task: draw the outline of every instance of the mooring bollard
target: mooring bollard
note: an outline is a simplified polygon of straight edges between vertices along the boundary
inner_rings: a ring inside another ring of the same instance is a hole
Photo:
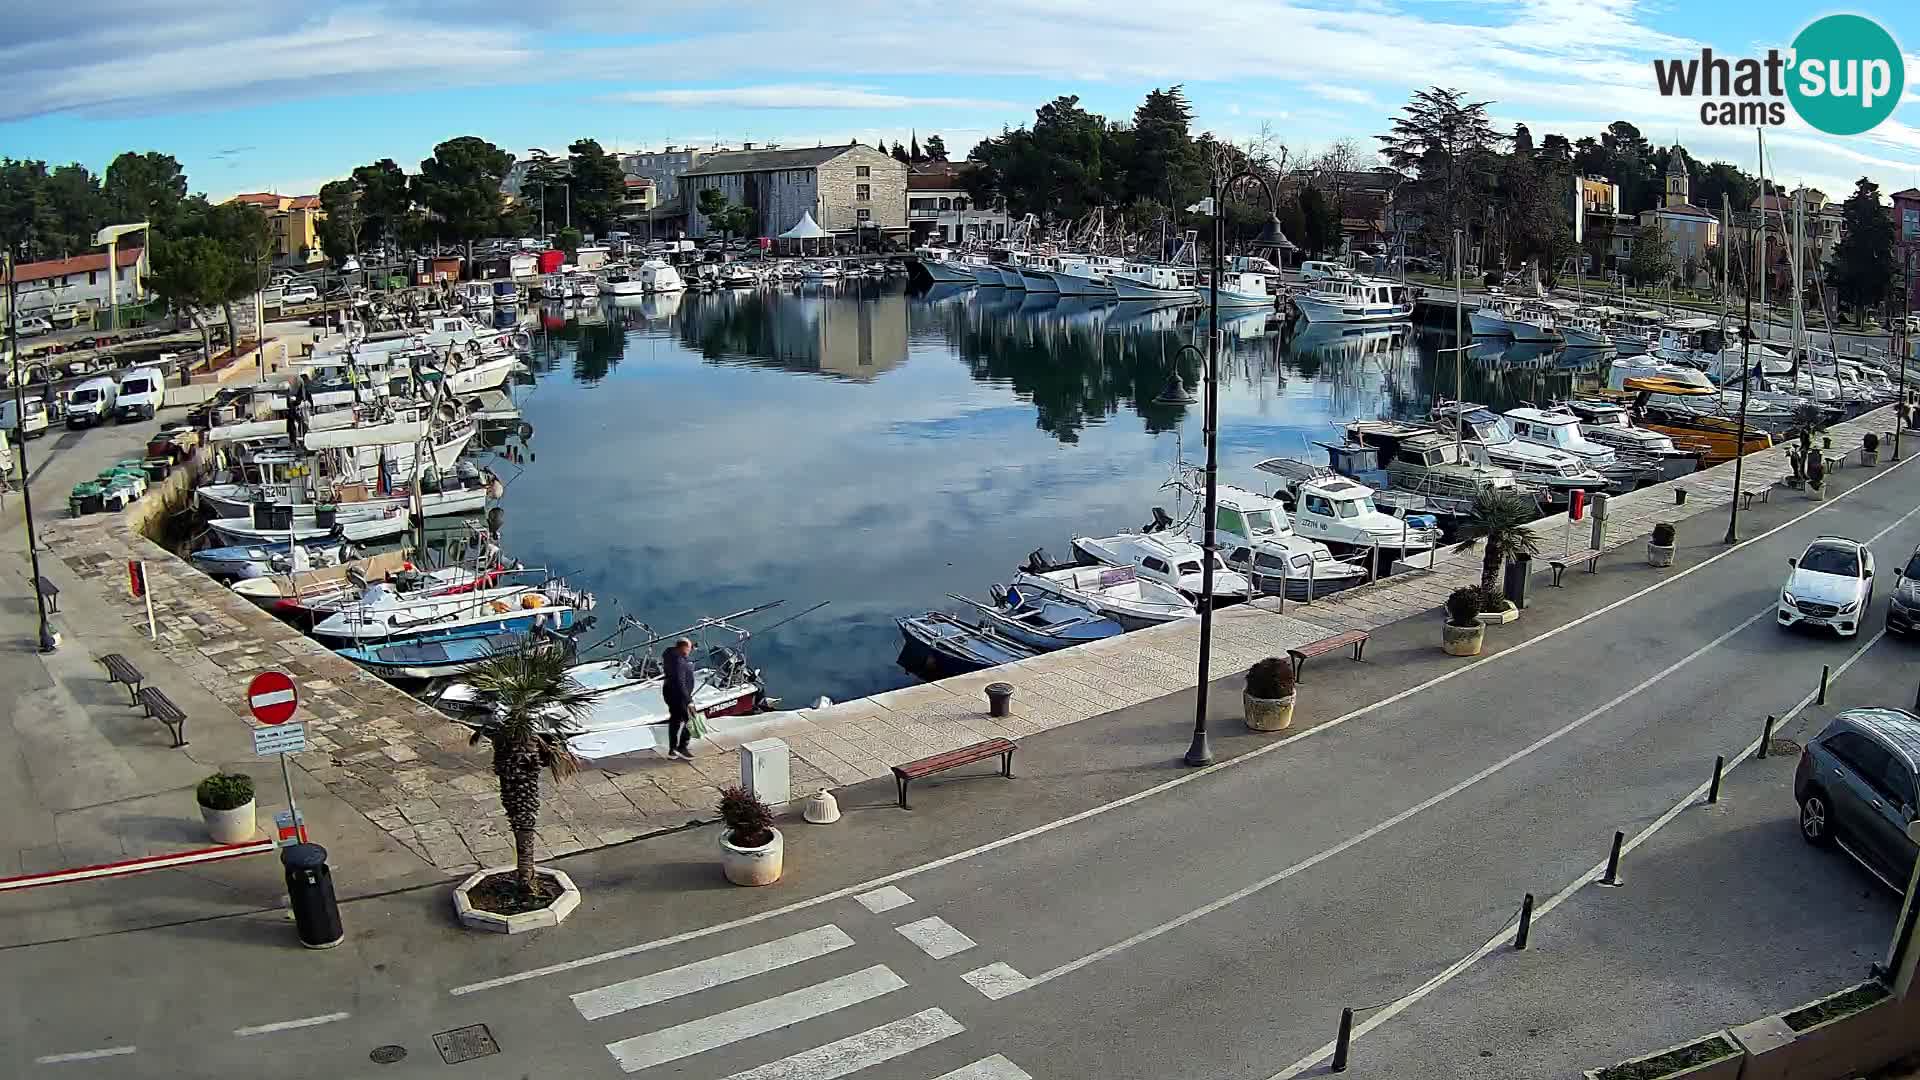
[[[1348,1067],[1354,1010],[1350,1008],[1343,1008],[1333,1056],[1330,1068],[1332,1072],[1344,1072]]]
[[[1675,502],[1675,506],[1684,505],[1687,499],[1688,492],[1684,488],[1674,487]]]
[[[1756,757],[1762,759],[1767,758],[1776,720],[1774,714],[1768,714],[1763,727],[1763,732]]]
[[[1615,832],[1606,871],[1598,883],[1604,886],[1616,887],[1620,884],[1619,871],[1624,835],[1622,831]]]
[[[1533,913],[1534,903],[1534,896],[1530,893],[1526,893],[1523,898],[1518,927],[1513,947],[1517,950],[1526,950],[1530,934],[1530,924]]]
[[[1372,545],[1370,552],[1370,561],[1369,582],[1377,581],[1379,577],[1379,545],[1376,543]]]
[[[1724,755],[1716,755],[1710,787],[1706,800],[1708,804],[1717,804],[1721,788],[1724,763]]]
[[[1822,670],[1816,704],[1825,705],[1827,701],[1831,670],[1830,665],[1822,665]]]
[[[1310,605],[1314,602],[1314,598],[1317,573],[1317,561],[1310,558],[1306,599],[1306,603]]]

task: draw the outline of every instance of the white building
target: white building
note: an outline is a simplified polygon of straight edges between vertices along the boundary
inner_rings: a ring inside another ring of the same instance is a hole
[[[973,243],[985,243],[1004,239],[1012,223],[1010,215],[1002,208],[976,206],[964,183],[965,172],[978,167],[971,163],[930,162],[912,166],[906,178],[907,220],[913,244],[917,246],[933,242],[958,246]]]
[[[106,252],[98,252],[65,259],[22,264],[15,267],[19,308],[23,314],[39,313],[57,306],[74,305],[105,311],[109,306],[109,280]],[[122,247],[116,248],[117,280],[114,284],[114,299],[122,306],[139,303],[148,298],[145,280],[149,270],[145,247]],[[4,310],[5,292],[0,290],[0,310]]]

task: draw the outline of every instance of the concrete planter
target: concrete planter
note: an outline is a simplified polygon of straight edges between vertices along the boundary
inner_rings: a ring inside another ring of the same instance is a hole
[[[537,875],[558,884],[563,892],[547,907],[540,910],[515,914],[499,914],[482,910],[474,906],[469,898],[469,892],[484,880],[497,874],[513,872],[515,866],[483,868],[469,876],[454,890],[454,904],[457,917],[461,924],[470,929],[511,935],[559,925],[578,907],[582,894],[569,876],[561,871],[542,867],[537,870]]]
[[[1633,1075],[1646,1077],[1650,1080],[1740,1080],[1745,1059],[1737,1040],[1729,1032],[1721,1031],[1702,1038],[1668,1048],[1602,1069],[1584,1070],[1582,1075],[1588,1080],[1601,1080],[1612,1069],[1649,1061],[1675,1051],[1715,1038],[1723,1039],[1730,1051],[1725,1056],[1703,1063],[1665,1072],[1641,1072]]]
[[[1482,626],[1506,625],[1518,619],[1518,607],[1511,602],[1507,602],[1502,610],[1495,612],[1482,612],[1477,617]]]
[[[1810,1003],[1733,1029],[1731,1033],[1746,1054],[1742,1080],[1779,1080],[1807,1076],[1853,1076],[1875,1069],[1912,1050],[1917,1008],[1915,1004],[1887,997],[1797,1031],[1786,1020],[1790,1015],[1873,984],[1862,983]]]
[[[727,833],[723,831],[719,839],[722,855],[722,867],[727,880],[734,884],[744,886],[763,886],[777,882],[783,871],[783,856],[784,838],[779,829],[771,828],[772,840],[760,848],[743,848],[732,843]]]
[[[1655,567],[1672,567],[1675,556],[1675,545],[1659,545],[1649,542],[1647,546],[1647,560],[1649,565]]]
[[[1443,627],[1443,649],[1450,656],[1476,656],[1480,654],[1483,646],[1485,631],[1484,625],[1476,625],[1469,627],[1456,626],[1447,622]]]
[[[1863,448],[1860,454],[1861,466],[1869,468],[1875,468],[1879,463],[1879,453],[1877,450],[1869,451]]]
[[[1251,694],[1243,692],[1244,715],[1247,726],[1253,731],[1270,732],[1284,731],[1290,726],[1292,721],[1296,695],[1273,699],[1255,697]]]
[[[254,840],[256,835],[256,803],[250,799],[245,805],[226,810],[217,810],[204,806],[200,807],[203,819],[212,840],[219,844],[237,844]]]

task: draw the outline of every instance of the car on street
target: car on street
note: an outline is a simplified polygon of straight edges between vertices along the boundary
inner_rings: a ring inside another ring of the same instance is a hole
[[[52,333],[54,329],[53,325],[47,318],[37,315],[29,315],[19,317],[16,330],[19,337],[34,337]]]
[[[1897,709],[1865,708],[1842,711],[1803,749],[1795,774],[1794,787],[1803,839],[1817,846],[1837,845],[1893,889],[1904,891],[1919,849],[1911,829],[1916,817],[1916,788],[1920,783],[1920,715]]]
[[[1835,536],[1817,536],[1799,557],[1788,560],[1791,571],[1777,600],[1776,621],[1781,628],[1809,626],[1829,628],[1842,637],[1857,635],[1863,618],[1871,603],[1875,574],[1873,554],[1856,540]]]
[[[290,305],[317,302],[320,298],[319,290],[313,285],[308,283],[286,285],[282,293],[281,300],[282,305]]]
[[[1886,625],[1888,632],[1904,636],[1912,634],[1920,624],[1920,549],[1916,549],[1904,567],[1895,567],[1895,585],[1887,612]]]

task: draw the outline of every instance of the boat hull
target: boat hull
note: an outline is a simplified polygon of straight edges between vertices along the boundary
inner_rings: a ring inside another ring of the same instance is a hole
[[[1164,288],[1146,284],[1116,275],[1109,278],[1109,282],[1117,298],[1123,301],[1146,302],[1165,304],[1177,304],[1196,303],[1200,299],[1198,290],[1193,288]]]
[[[1294,297],[1294,303],[1304,318],[1313,323],[1384,323],[1410,320],[1412,313],[1410,306],[1385,304],[1375,305],[1320,298],[1308,294]]]
[[[934,283],[951,283],[974,284],[979,280],[970,268],[945,261],[927,259],[919,263]]]
[[[1063,296],[1094,297],[1111,297],[1115,295],[1114,289],[1105,276],[1089,277],[1063,272],[1054,271],[1048,273],[1055,285],[1057,291]]]
[[[1050,273],[1034,269],[1022,268],[1019,272],[1024,287],[1028,292],[1057,293],[1059,290]]]

